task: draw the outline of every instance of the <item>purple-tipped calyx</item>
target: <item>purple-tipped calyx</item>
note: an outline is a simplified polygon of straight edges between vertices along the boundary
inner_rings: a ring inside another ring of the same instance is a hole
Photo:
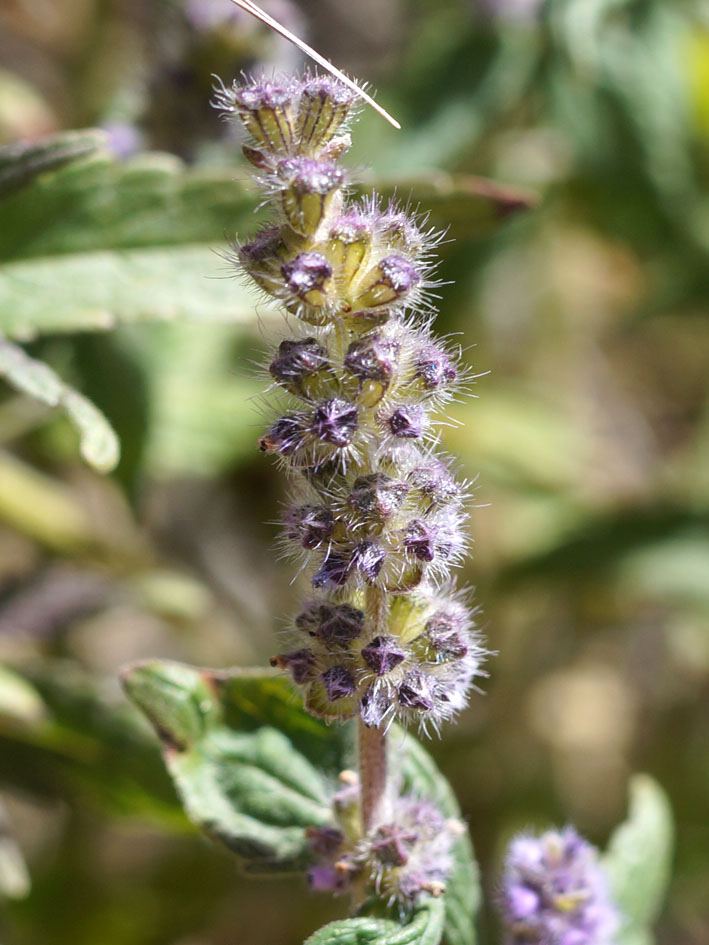
[[[325,256],[318,252],[302,252],[294,259],[282,265],[281,271],[287,287],[297,296],[304,299],[311,292],[322,290],[332,275],[332,268]]]
[[[276,380],[282,383],[288,383],[301,380],[306,377],[315,374],[327,366],[328,362],[327,350],[314,338],[309,337],[301,340],[285,340],[280,343],[277,356],[272,362],[269,368],[271,376]]]
[[[329,508],[322,506],[301,506],[290,509],[285,516],[286,533],[288,537],[297,542],[305,549],[314,549],[329,539],[332,534],[335,523],[334,513]]]
[[[279,654],[271,658],[270,662],[272,666],[288,671],[296,684],[302,685],[314,678],[316,662],[316,657],[312,650],[305,648],[289,653]]]
[[[359,477],[355,480],[352,490],[348,498],[348,505],[368,518],[387,520],[401,507],[410,490],[409,485],[405,482],[393,478],[382,473],[377,473],[366,476]]]
[[[417,353],[415,360],[415,376],[421,380],[424,387],[430,391],[435,391],[453,383],[457,376],[457,370],[448,353],[435,344],[428,344]]]
[[[379,677],[384,676],[390,672],[405,659],[405,652],[398,646],[395,638],[390,636],[377,636],[361,650],[361,654],[366,665]]]
[[[333,666],[324,672],[321,676],[326,692],[328,700],[332,702],[351,696],[356,691],[356,686],[353,678],[351,674],[345,667],[339,666]]]
[[[401,345],[396,339],[384,337],[376,333],[355,341],[350,344],[345,357],[345,367],[356,376],[362,379],[369,379],[384,383],[388,383],[396,372]]]
[[[332,444],[338,447],[346,447],[351,443],[358,428],[358,411],[356,405],[339,397],[335,397],[318,405],[314,411],[310,428],[313,435],[321,441]]]
[[[393,435],[400,438],[414,439],[422,436],[424,423],[424,412],[422,407],[418,403],[397,408],[389,417],[387,421],[390,430]]]

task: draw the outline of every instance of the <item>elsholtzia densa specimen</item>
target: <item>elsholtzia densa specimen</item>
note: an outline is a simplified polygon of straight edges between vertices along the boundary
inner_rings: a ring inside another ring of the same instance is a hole
[[[383,736],[394,721],[433,731],[464,707],[473,679],[480,675],[484,652],[465,599],[455,592],[449,572],[465,553],[465,487],[454,477],[448,461],[437,453],[433,417],[461,386],[459,351],[432,337],[432,252],[440,236],[406,211],[372,197],[355,203],[346,197],[348,175],[338,162],[351,143],[347,128],[358,103],[353,91],[331,77],[307,76],[302,79],[248,81],[218,90],[216,106],[242,123],[251,138],[243,153],[255,168],[272,218],[253,238],[236,246],[236,266],[285,309],[289,334],[273,350],[269,369],[277,412],[261,440],[261,450],[275,456],[291,476],[292,492],[284,521],[285,538],[307,566],[312,592],[293,622],[293,646],[272,659],[302,688],[306,710],[328,720],[360,719],[360,776],[347,772],[336,799],[334,828],[312,832],[311,843],[320,863],[310,871],[314,887],[339,890],[371,886],[390,901],[413,902],[421,892],[442,892],[458,825],[447,822],[429,802],[413,797],[387,797],[392,779],[381,777]]]

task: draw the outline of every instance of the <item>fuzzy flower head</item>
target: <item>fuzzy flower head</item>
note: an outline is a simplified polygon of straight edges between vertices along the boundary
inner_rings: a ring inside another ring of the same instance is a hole
[[[291,647],[271,660],[302,688],[306,710],[328,720],[360,717],[366,726],[387,728],[394,720],[434,730],[462,709],[485,656],[468,609],[456,595],[450,573],[466,554],[466,491],[436,452],[435,414],[451,400],[465,380],[459,349],[433,336],[430,298],[433,249],[441,237],[423,219],[374,195],[355,202],[347,197],[348,172],[338,163],[349,143],[348,129],[359,102],[353,92],[331,76],[307,75],[303,77],[259,77],[218,89],[215,104],[246,131],[249,141],[243,152],[254,167],[271,219],[259,232],[234,246],[237,269],[289,315],[288,337],[280,337],[269,355],[268,384],[276,391],[271,418],[258,444],[288,473],[292,490],[283,519],[283,545],[299,562],[313,595],[293,622]]]
[[[337,826],[310,829],[308,834],[315,861],[308,874],[311,888],[321,891],[348,892],[355,885],[365,887],[392,906],[396,904],[403,909],[410,907],[424,894],[436,897],[442,895],[453,864],[452,851],[455,843],[465,828],[459,821],[445,817],[431,801],[403,794],[393,802],[390,819],[362,835],[357,814],[357,777],[351,772],[343,772],[350,779],[335,796],[335,818]]]
[[[561,831],[549,831],[540,836],[521,835],[512,840],[506,858],[500,907],[506,935],[505,945],[611,945],[618,925],[618,913],[611,900],[607,879],[599,863],[597,851],[570,826]]]

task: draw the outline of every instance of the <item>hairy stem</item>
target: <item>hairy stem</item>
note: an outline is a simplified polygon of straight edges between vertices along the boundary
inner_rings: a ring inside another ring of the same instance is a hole
[[[379,824],[387,820],[390,805],[388,773],[387,741],[383,728],[367,727],[360,719],[359,727],[358,751],[361,813],[363,833],[367,833]]]
[[[360,784],[360,806],[363,832],[366,833],[389,818],[391,802],[390,791],[387,741],[384,729],[379,727],[368,727],[360,719],[358,725],[358,761]],[[370,639],[385,632],[388,614],[388,598],[385,590],[375,586],[367,588],[365,607],[366,621],[368,626]]]

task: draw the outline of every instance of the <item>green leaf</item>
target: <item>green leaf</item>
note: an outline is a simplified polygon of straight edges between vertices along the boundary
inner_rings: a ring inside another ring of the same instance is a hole
[[[0,664],[0,721],[12,721],[22,724],[32,724],[44,718],[45,712],[45,707],[40,695],[32,685],[24,678],[6,666]]]
[[[469,834],[467,829],[457,842],[454,851],[454,868],[446,884],[446,892],[443,898],[445,909],[445,941],[450,945],[476,945],[475,917],[481,905],[481,893],[479,872]],[[461,814],[457,801],[447,781],[438,770],[433,760],[417,740],[408,735],[404,738],[406,753],[404,767],[404,776],[407,789],[435,800],[446,816],[459,818]]]
[[[70,254],[5,264],[0,271],[0,329],[9,337],[27,341],[42,333],[107,330],[122,322],[183,319],[241,322],[255,319],[259,304],[259,296],[235,280],[216,250],[227,248],[217,241],[210,246],[191,245],[168,248],[149,248],[118,251],[109,250]]]
[[[158,153],[142,154],[125,163],[119,162],[104,151],[62,168],[39,176],[30,185],[3,202],[3,226],[0,235],[0,259],[12,261],[66,254],[80,254],[109,249],[129,249],[197,243],[222,244],[244,224],[251,230],[253,225],[250,215],[257,202],[255,194],[228,170],[190,170],[175,156]]]
[[[307,939],[304,945],[439,945],[443,932],[445,909],[442,899],[428,899],[418,908],[409,921],[403,926],[391,920],[358,917],[330,923],[319,930]]]
[[[88,802],[114,814],[146,817],[164,829],[182,832],[191,827],[179,806],[172,784],[155,750],[154,738],[141,716],[112,694],[112,688],[83,672],[66,659],[45,659],[18,675],[9,691],[5,679],[0,687],[4,711],[0,711],[0,781],[21,792],[68,803],[74,807],[85,807]],[[19,693],[24,705],[18,705],[17,679],[26,686],[32,697]]]
[[[163,742],[165,760],[189,817],[242,858],[250,871],[288,871],[304,867],[309,855],[305,827],[330,823],[331,813],[323,776],[297,747],[297,743],[318,744],[325,726],[305,718],[294,704],[288,681],[271,675],[233,672],[227,675],[197,670],[180,664],[152,661],[129,667],[123,676],[126,691],[150,719]]]
[[[42,173],[66,165],[99,149],[105,140],[106,134],[94,128],[84,131],[69,131],[46,138],[38,142],[10,144],[0,147],[0,200],[30,184]]]
[[[163,661],[149,661],[128,667],[122,676],[127,693],[148,717],[163,742],[165,760],[190,818],[238,854],[249,872],[302,869],[307,859],[306,826],[327,824],[331,817],[326,784],[351,763],[352,744],[348,726],[329,726],[305,713],[294,699],[291,685],[285,677],[265,671],[214,672]],[[376,942],[385,945],[437,945],[444,934],[447,945],[475,945],[474,917],[480,902],[479,879],[469,838],[465,833],[456,843],[454,869],[441,900],[427,900],[404,926],[390,918],[363,917],[330,924],[308,940],[308,945]],[[435,800],[448,817],[460,817],[460,811],[452,791],[425,750],[414,738],[397,730],[390,736],[404,747],[403,777],[405,789]]]
[[[616,945],[644,945],[653,941],[649,929],[659,914],[669,880],[673,843],[673,822],[671,809],[667,797],[659,785],[647,775],[636,775],[630,783],[630,806],[627,820],[616,829],[612,836],[602,862],[609,876],[613,893],[623,917],[623,922]]]
[[[119,458],[119,446],[117,437],[101,412],[83,396],[67,385],[46,365],[31,358],[21,349],[0,336],[0,374],[15,388],[53,407],[60,407],[79,431],[82,457],[92,466],[102,472],[107,472],[114,468]]]

